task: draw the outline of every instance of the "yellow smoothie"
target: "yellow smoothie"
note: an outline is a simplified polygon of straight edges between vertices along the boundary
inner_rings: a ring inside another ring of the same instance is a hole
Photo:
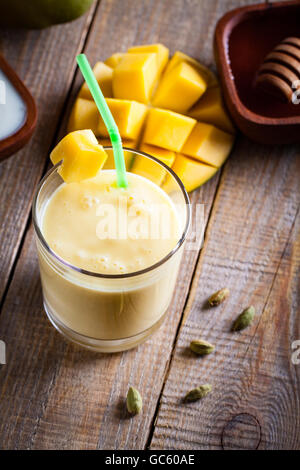
[[[129,187],[125,189],[116,187],[116,176],[114,170],[103,170],[98,172],[96,177],[76,183],[65,184],[56,191],[47,205],[42,226],[43,233],[50,247],[56,254],[76,267],[102,274],[118,274],[135,272],[149,267],[162,259],[175,247],[180,235],[180,226],[176,210],[168,195],[155,184],[143,177],[132,173],[128,174]]]
[[[66,328],[79,335],[100,340],[121,340],[125,338],[132,338],[125,346],[101,348],[105,351],[126,349],[135,345],[161,322],[170,302],[175,284],[183,247],[154,269],[147,269],[164,259],[176,247],[183,229],[177,209],[167,194],[158,186],[140,175],[128,173],[128,189],[117,188],[115,170],[100,170],[96,177],[76,183],[62,184],[55,190],[45,205],[41,219],[41,229],[46,242],[57,256],[76,268],[95,273],[94,276],[61,266],[49,254],[38,241],[38,250],[45,306],[48,314],[67,336]]]

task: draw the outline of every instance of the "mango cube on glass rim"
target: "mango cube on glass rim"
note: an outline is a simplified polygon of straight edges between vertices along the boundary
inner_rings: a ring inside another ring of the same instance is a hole
[[[221,92],[220,87],[213,87],[208,89],[198,102],[193,107],[189,112],[189,115],[199,121],[207,123],[212,124],[224,131],[234,134],[235,130],[233,125],[224,107]]]
[[[157,108],[151,108],[148,113],[143,139],[145,143],[160,147],[177,152],[180,151],[193,128],[196,124],[196,120],[186,116],[168,110]]]
[[[124,53],[116,52],[118,53],[115,53],[104,61],[104,63],[113,69],[119,64],[122,59],[124,55]]]
[[[161,73],[165,67],[168,61],[169,55],[169,49],[162,44],[158,43],[156,44],[144,45],[140,45],[134,46],[128,49],[127,53],[156,53],[157,55],[157,60],[158,74],[162,74]]]
[[[154,86],[158,77],[157,54],[153,53],[126,53],[114,70],[113,83],[113,93],[115,98],[139,101],[139,102],[147,104],[150,100]]]
[[[107,159],[107,155],[103,148],[98,142],[91,129],[86,130],[80,130],[69,133],[60,141],[52,151],[50,155],[50,159],[54,165],[62,161],[62,163],[58,170],[58,172],[65,182],[68,183],[77,182],[94,177],[102,167]]]
[[[120,133],[121,137],[124,139],[136,140],[138,137],[145,120],[148,109],[144,104],[135,101],[118,99],[112,98],[108,98],[106,101],[109,107]],[[100,115],[96,134],[103,137],[108,137],[108,132],[104,123]]]
[[[94,74],[104,96],[107,97],[113,97],[112,90],[113,69],[104,63],[100,61],[95,64],[93,70]],[[86,99],[93,100],[93,98],[87,85],[86,82],[84,82],[79,92],[78,97]]]
[[[174,66],[181,62],[185,62],[189,64],[195,68],[200,72],[207,83],[207,87],[213,87],[218,85],[218,81],[214,73],[210,69],[199,62],[195,59],[185,54],[180,51],[176,51],[168,63],[164,73],[168,73]]]
[[[231,134],[224,132],[212,125],[198,122],[193,129],[190,135],[186,141],[181,152],[196,159],[218,168],[224,163],[230,152],[233,144],[234,138]]]
[[[93,101],[86,99],[81,98],[77,98],[73,106],[69,120],[68,125],[68,132],[85,129],[91,129],[93,133],[97,134],[97,130],[99,121],[99,112],[96,105]]]
[[[209,165],[204,164],[189,158],[186,156],[181,154],[177,154],[175,161],[172,167],[172,169],[177,175],[180,179],[184,185],[187,192],[192,191],[203,184],[208,180],[216,173],[218,169]]]
[[[202,74],[195,68],[185,62],[180,62],[162,77],[152,102],[155,107],[166,108],[179,113],[184,113],[196,103],[206,90],[207,86],[207,83]]]

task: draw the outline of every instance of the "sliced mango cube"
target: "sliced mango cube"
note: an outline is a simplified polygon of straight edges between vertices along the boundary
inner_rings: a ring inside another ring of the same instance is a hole
[[[104,61],[105,64],[114,69],[120,62],[122,59],[124,55],[124,53],[121,53],[119,52],[114,54]]]
[[[219,168],[224,163],[230,152],[233,144],[234,138],[231,134],[224,132],[212,125],[203,123],[197,123],[184,145],[181,152],[196,159]]]
[[[59,168],[58,172],[66,183],[79,182],[86,179],[94,177],[103,166],[107,158],[107,155],[103,148],[98,142],[91,129],[80,130],[69,133],[59,142],[50,154],[50,159],[54,165],[62,161],[61,165]]]
[[[169,61],[169,49],[161,43],[132,46],[126,53],[117,52],[103,62],[97,62],[94,68],[94,73],[118,126],[124,147],[140,150],[155,157],[169,167],[174,168],[186,185],[189,192],[204,183],[226,159],[232,147],[235,130],[223,104],[221,91],[217,78],[211,70],[183,52],[177,51]],[[111,146],[107,130],[89,91],[88,87],[84,84],[73,107],[69,121],[68,130],[73,131],[90,130],[94,132],[100,144]],[[132,169],[171,191],[175,185],[173,179],[164,168],[127,150],[124,155],[127,170]],[[109,152],[104,165],[105,169],[114,168],[113,153]],[[68,169],[69,158],[64,166]]]
[[[213,124],[222,130],[234,134],[235,130],[233,125],[224,107],[222,99],[221,91],[219,87],[214,87],[208,89],[203,96],[195,106],[190,110],[189,115],[199,121],[211,124]]]
[[[171,167],[175,159],[175,152],[166,149],[143,143],[140,146],[140,150],[150,155],[155,157],[161,161],[168,166]]]
[[[195,68],[185,62],[180,62],[167,73],[163,77],[158,87],[152,103],[155,107],[166,108],[181,113],[185,113],[203,94],[206,91],[207,83],[202,74]]]
[[[121,137],[124,139],[136,140],[138,137],[145,120],[148,109],[144,104],[135,101],[115,99],[113,98],[107,98],[107,103],[113,116],[119,130]],[[108,132],[104,123],[100,115],[99,116],[97,131],[97,135],[104,137],[108,137]]]
[[[91,129],[97,135],[97,131],[99,119],[99,112],[96,105],[93,101],[81,98],[77,98],[73,106],[69,120],[68,125],[68,132],[85,129]]]
[[[167,173],[166,169],[159,165],[155,162],[149,159],[143,158],[138,155],[134,158],[133,166],[132,164],[131,172],[138,174],[150,180],[160,186],[164,179]]]
[[[155,53],[126,53],[114,70],[113,83],[113,93],[115,98],[131,100],[135,100],[144,103],[148,103],[151,97],[152,91],[158,76],[157,58]]]
[[[97,62],[93,69],[94,74],[104,96],[107,97],[113,97],[112,91],[112,87],[113,69],[104,63],[102,62]],[[79,92],[78,97],[91,100],[93,99],[89,89],[85,81]]]
[[[115,165],[114,158],[112,153],[109,153],[108,157],[104,165],[103,164],[103,169],[115,169]],[[131,166],[131,163],[133,156],[132,152],[124,151],[124,156],[125,166],[127,171],[129,170]]]
[[[172,169],[177,175],[181,180],[185,187],[188,192],[192,191],[197,188],[203,184],[208,180],[217,172],[217,168],[201,163],[191,159],[184,155],[178,154],[172,167]]]
[[[143,45],[134,46],[128,49],[128,53],[156,53],[157,55],[157,61],[158,71],[159,75],[162,72],[166,65],[168,61],[169,55],[169,49],[162,44],[158,43],[157,44]]]
[[[185,54],[180,51],[176,51],[167,65],[165,70],[165,74],[169,72],[176,65],[181,62],[185,62],[191,65],[197,69],[203,76],[206,82],[208,87],[212,87],[218,85],[217,79],[214,73],[208,68],[199,62],[195,59]]]
[[[196,124],[196,120],[186,116],[167,110],[157,108],[153,108],[149,110],[146,122],[144,135],[143,139],[145,143],[164,148],[177,152],[180,151],[193,128]]]
[[[149,179],[155,183],[160,186],[164,180],[167,173],[167,171],[162,167],[149,160],[136,156],[131,171],[135,173],[139,174]],[[140,150],[150,155],[155,157],[166,165],[171,167],[175,159],[175,152],[169,150],[143,143],[140,146]]]
[[[106,159],[104,166],[103,164],[103,169],[114,169],[115,167],[113,152],[109,152],[107,155],[107,161]],[[124,158],[127,172],[130,168],[133,155],[132,153],[128,151],[124,151]],[[138,146],[137,145],[136,141],[130,140],[123,140],[122,143],[123,147],[126,148],[134,149]],[[107,146],[111,146],[111,142],[110,139],[105,138],[101,138],[97,140],[103,147]]]

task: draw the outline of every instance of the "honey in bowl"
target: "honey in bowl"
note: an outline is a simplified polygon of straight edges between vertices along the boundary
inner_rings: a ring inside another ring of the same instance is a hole
[[[257,73],[266,56],[283,40],[290,36],[299,37],[299,14],[291,14],[289,9],[280,9],[274,9],[261,12],[260,15],[252,15],[248,18],[238,23],[233,29],[228,39],[228,49],[230,65],[239,97],[242,102],[250,111],[263,116],[274,118],[281,118],[295,116],[300,116],[300,107],[294,104],[271,95],[255,87],[255,82]],[[298,6],[296,11],[300,12],[300,7]]]

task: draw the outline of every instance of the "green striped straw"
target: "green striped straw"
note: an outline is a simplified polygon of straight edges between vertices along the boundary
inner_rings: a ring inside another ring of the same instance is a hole
[[[128,184],[122,144],[120,133],[105,99],[85,54],[79,54],[76,58],[79,67],[85,80],[107,129],[112,144],[117,178],[117,184],[119,187],[126,188]]]

